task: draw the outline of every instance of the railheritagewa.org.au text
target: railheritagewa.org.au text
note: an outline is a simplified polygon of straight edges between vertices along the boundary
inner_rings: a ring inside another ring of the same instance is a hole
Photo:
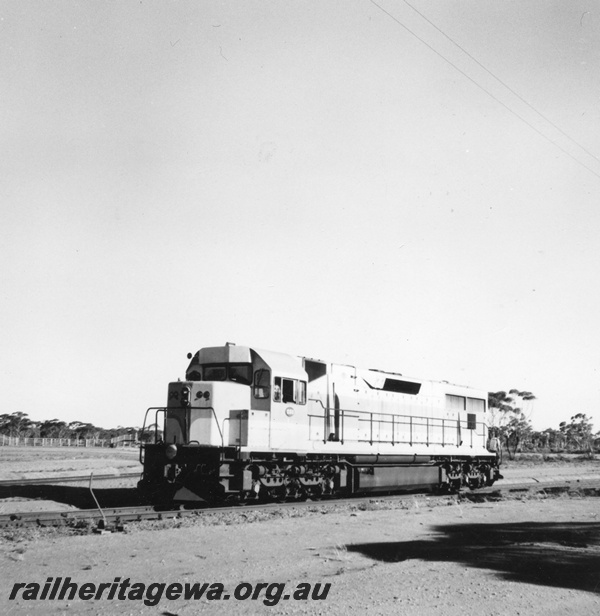
[[[113,581],[100,583],[88,582],[75,582],[69,577],[49,577],[43,582],[15,582],[8,597],[10,601],[72,601],[78,599],[84,601],[94,600],[117,601],[140,601],[147,606],[155,606],[162,601],[187,600],[224,601],[259,601],[268,606],[274,606],[283,601],[326,601],[331,587],[331,583],[300,583],[293,585],[276,582],[265,582],[257,583],[241,582],[232,590],[226,589],[224,584],[217,582],[170,583],[160,582],[134,582],[129,578],[115,577]]]

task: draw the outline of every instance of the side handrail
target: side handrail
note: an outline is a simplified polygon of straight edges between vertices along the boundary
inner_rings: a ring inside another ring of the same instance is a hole
[[[323,416],[309,413],[308,416],[316,419],[323,418],[324,422],[324,434],[323,443],[327,442],[328,421],[331,417],[332,412],[338,412],[340,416],[340,426],[341,430],[339,442],[343,443],[345,439],[345,416],[356,417],[359,422],[368,422],[367,433],[369,438],[356,440],[370,443],[379,442],[395,444],[408,442],[411,446],[416,443],[429,445],[433,444],[445,446],[455,444],[445,442],[446,435],[453,433],[448,428],[450,423],[456,421],[456,446],[461,447],[465,426],[469,433],[470,448],[474,447],[474,440],[478,437],[482,439],[485,447],[486,432],[485,428],[486,424],[485,420],[475,421],[475,428],[468,428],[467,421],[459,419],[451,420],[441,417],[419,416],[370,411],[359,409],[336,409],[326,406],[320,398],[308,398],[309,401],[318,403],[323,411]],[[377,428],[382,426],[389,425],[392,430],[391,439],[377,440],[373,436]],[[404,439],[396,439],[396,428],[403,426],[408,427],[408,441]],[[425,428],[425,441],[417,440],[418,427]],[[442,440],[433,440],[433,433],[440,429]]]
[[[224,436],[223,438],[224,425],[222,431],[215,412],[214,407],[197,407],[191,406],[189,407],[184,407],[193,410],[210,410],[216,426],[219,432],[219,436],[221,441],[221,446],[224,447]],[[176,407],[179,408],[181,407]]]
[[[228,446],[232,446],[237,447],[240,449],[242,445],[242,419],[244,419],[241,414],[244,413],[249,413],[249,409],[232,409],[229,413],[240,413],[240,417],[238,419],[238,441],[239,445],[232,445],[228,442]],[[232,417],[225,417],[223,420],[223,434],[225,431],[225,422],[229,422],[229,426],[231,426]],[[229,434],[229,438],[231,442],[231,434]],[[224,441],[222,436],[222,442],[224,447]],[[245,419],[247,422],[248,418],[246,415]]]

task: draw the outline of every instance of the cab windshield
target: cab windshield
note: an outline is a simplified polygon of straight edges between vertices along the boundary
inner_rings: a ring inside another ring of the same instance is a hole
[[[216,364],[196,365],[188,372],[187,376],[188,380],[201,381],[230,381],[246,385],[252,384],[252,365],[249,363],[230,363],[228,364]]]

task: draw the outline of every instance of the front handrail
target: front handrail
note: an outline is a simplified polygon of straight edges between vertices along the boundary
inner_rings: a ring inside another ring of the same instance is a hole
[[[158,433],[158,413],[161,412],[165,413],[167,409],[164,407],[149,407],[146,411],[142,428],[141,435],[145,434],[145,429],[147,417],[150,411],[155,411],[154,432],[154,443],[158,442],[157,441]],[[148,444],[144,441],[140,440],[140,444],[139,457],[140,463],[143,464],[144,462],[143,455],[144,457],[145,445]],[[163,423],[163,434],[164,432],[164,421]]]
[[[192,406],[188,407],[151,407],[147,409],[144,418],[142,433],[144,432],[147,418],[149,412],[155,410],[154,435],[154,439],[156,444],[158,433],[158,413],[164,413],[166,419],[166,414],[168,411],[203,410],[210,410],[219,434],[221,442],[221,447],[224,447],[224,441],[223,432],[219,424],[214,407],[197,407]],[[188,416],[186,412],[184,416],[184,424],[183,429],[185,438],[189,438],[189,431]],[[144,443],[141,443],[140,448],[140,462],[143,463],[142,454]],[[166,427],[163,420],[163,434]]]

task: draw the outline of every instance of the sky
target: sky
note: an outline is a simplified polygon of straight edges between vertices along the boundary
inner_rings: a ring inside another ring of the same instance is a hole
[[[146,408],[166,404],[167,382],[184,377],[188,352],[229,342],[298,355],[468,385],[490,391],[529,390],[537,397],[529,413],[535,429],[555,428],[576,413],[586,413],[600,430],[600,293],[596,279],[600,257],[600,8],[591,0],[506,0],[502,2],[395,0],[306,1],[0,0],[0,329],[0,413],[25,412],[32,418],[90,422],[105,428],[141,425]]]

